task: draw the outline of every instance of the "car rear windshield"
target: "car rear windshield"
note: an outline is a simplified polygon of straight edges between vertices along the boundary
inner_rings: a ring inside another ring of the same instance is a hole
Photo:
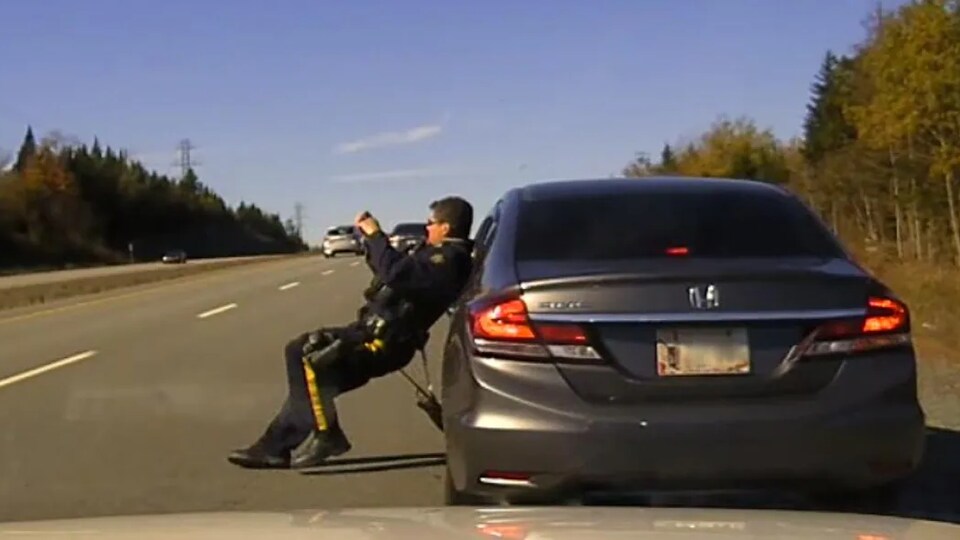
[[[797,200],[775,193],[746,194],[742,193],[662,193],[610,194],[525,201],[520,211],[516,249],[516,260],[570,260],[647,258],[686,255],[693,257],[726,258],[811,256],[816,257],[844,257],[842,250],[830,232]]]
[[[398,224],[394,229],[392,235],[418,236],[424,236],[426,233],[425,228],[425,224],[421,223],[405,223],[403,224]]]
[[[338,227],[336,228],[332,228],[327,231],[327,236],[340,236],[353,234],[353,227]]]

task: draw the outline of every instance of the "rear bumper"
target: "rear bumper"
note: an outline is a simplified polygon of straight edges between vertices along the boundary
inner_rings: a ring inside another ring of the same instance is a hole
[[[362,245],[358,243],[338,242],[328,244],[323,247],[323,250],[328,253],[362,253],[363,249]]]
[[[409,238],[405,237],[399,239],[390,241],[391,247],[397,250],[405,250],[413,247],[417,245],[421,240],[417,238]]]
[[[738,489],[753,487],[865,488],[907,476],[917,467],[923,453],[925,417],[916,397],[916,380],[912,354],[897,353],[849,361],[828,388],[816,395],[800,398],[687,404],[679,402],[624,406],[608,406],[586,403],[572,392],[552,365],[475,358],[471,363],[472,377],[456,377],[457,387],[446,389],[452,406],[445,419],[448,461],[454,485],[461,491],[489,495],[535,490]],[[530,474],[530,486],[487,485],[478,479],[488,471]]]

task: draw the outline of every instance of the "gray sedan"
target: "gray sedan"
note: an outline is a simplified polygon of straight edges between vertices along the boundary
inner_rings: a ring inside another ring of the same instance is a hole
[[[454,307],[444,355],[442,396],[447,460],[446,493],[448,503],[524,500],[545,501],[573,494],[655,490],[793,487],[812,492],[890,492],[918,466],[924,447],[924,414],[918,402],[915,355],[908,307],[896,294],[853,261],[838,240],[798,198],[776,185],[740,180],[681,178],[568,181],[536,184],[506,192],[480,226],[474,255],[477,267],[460,303]]]

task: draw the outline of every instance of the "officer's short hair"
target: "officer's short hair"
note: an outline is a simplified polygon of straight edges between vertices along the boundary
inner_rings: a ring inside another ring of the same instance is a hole
[[[473,216],[473,209],[471,204],[461,197],[453,196],[449,196],[432,202],[429,207],[432,212],[435,219],[440,222],[447,223],[450,227],[449,237],[468,239],[472,228]]]

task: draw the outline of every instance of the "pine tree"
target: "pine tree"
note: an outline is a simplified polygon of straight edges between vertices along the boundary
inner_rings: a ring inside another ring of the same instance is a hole
[[[844,115],[843,104],[849,102],[849,79],[852,69],[852,60],[845,57],[841,58],[828,51],[812,86],[812,98],[806,108],[807,114],[803,125],[805,145],[802,151],[809,164],[816,164],[825,154],[843,147],[855,139],[856,133],[852,124]]]
[[[184,192],[192,194],[198,194],[202,193],[202,187],[195,171],[191,168],[189,168],[182,179],[180,180],[179,185]]]
[[[669,144],[665,144],[662,150],[659,168],[662,173],[673,173],[677,171],[677,162],[675,153]]]
[[[18,153],[17,160],[14,167],[17,172],[21,172],[26,166],[30,159],[36,155],[37,149],[37,144],[32,130],[32,126],[28,126],[28,128],[22,144]]]

